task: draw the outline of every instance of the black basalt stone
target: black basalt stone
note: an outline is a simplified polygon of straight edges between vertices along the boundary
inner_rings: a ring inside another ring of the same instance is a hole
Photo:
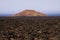
[[[60,17],[37,17],[39,16],[35,17],[27,17],[21,16],[19,17],[0,17],[0,40],[59,40],[60,38],[59,34],[60,36]]]

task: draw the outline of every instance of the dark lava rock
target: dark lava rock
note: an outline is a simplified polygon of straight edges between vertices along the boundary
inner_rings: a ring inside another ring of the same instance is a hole
[[[60,17],[0,17],[0,40],[60,40]]]

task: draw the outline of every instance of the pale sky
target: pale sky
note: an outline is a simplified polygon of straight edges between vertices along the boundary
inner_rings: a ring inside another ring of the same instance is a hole
[[[22,10],[29,9],[31,9],[43,12],[56,12],[60,11],[60,0],[0,0],[0,13],[16,13]]]

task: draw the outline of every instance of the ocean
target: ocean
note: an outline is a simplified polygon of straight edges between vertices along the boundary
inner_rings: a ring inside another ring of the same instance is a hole
[[[60,13],[49,13],[46,15],[51,16],[60,16]],[[4,14],[0,13],[0,16],[11,16],[13,14],[11,14],[5,13],[7,14],[3,13]]]

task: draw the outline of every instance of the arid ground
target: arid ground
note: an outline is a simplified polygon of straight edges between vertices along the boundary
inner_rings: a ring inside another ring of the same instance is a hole
[[[29,16],[31,17],[25,17],[27,16],[23,17],[21,16],[19,17],[0,17],[0,40],[60,40],[60,17],[47,17],[49,16],[42,17],[36,16],[38,17]]]

